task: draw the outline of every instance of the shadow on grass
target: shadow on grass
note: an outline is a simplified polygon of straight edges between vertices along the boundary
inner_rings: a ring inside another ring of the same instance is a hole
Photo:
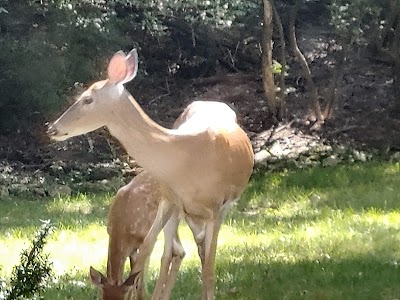
[[[217,278],[216,299],[247,299],[251,300],[280,299],[319,299],[323,300],[334,299],[398,299],[400,295],[400,271],[396,263],[383,261],[367,255],[346,259],[324,259],[312,261],[303,261],[295,263],[287,262],[269,262],[267,257],[269,253],[260,253],[254,252],[255,248],[244,251],[246,255],[243,260],[236,261],[226,254],[218,256],[216,274]],[[92,286],[87,278],[83,279],[64,278],[47,290],[43,299],[74,299],[78,300],[85,299],[98,299],[98,291]],[[181,268],[171,299],[188,300],[201,300],[200,270],[198,265]],[[155,282],[153,279],[149,284],[150,291],[154,288]]]
[[[297,263],[272,262],[268,263],[258,262],[250,257],[243,261],[237,262],[232,262],[228,260],[217,259],[217,299],[322,299],[397,299],[400,295],[400,273],[397,265],[383,262],[367,256],[351,259],[312,261],[305,261]],[[175,287],[172,299],[201,299],[201,290],[199,269],[195,267],[181,271]]]
[[[65,276],[58,279],[57,278],[57,282],[51,284],[45,291],[42,295],[43,299],[50,300],[92,300],[99,299],[99,293],[98,289],[91,284],[89,278],[80,275],[75,277]]]

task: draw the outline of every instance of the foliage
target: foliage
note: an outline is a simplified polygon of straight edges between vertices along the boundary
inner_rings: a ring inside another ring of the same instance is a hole
[[[7,287],[6,283],[5,279],[4,281],[0,276],[0,299],[4,299],[5,297],[5,292]],[[0,270],[1,272],[1,267]]]
[[[65,1],[8,1],[3,3],[0,21],[0,63],[2,67],[0,71],[0,128],[12,128],[17,127],[27,120],[33,120],[42,121],[61,106],[66,100],[67,87],[72,87],[75,82],[87,82],[93,79],[100,71],[98,61],[102,57],[98,54],[109,56],[111,46],[117,41],[110,30],[105,30],[105,21],[95,17],[94,13],[101,14],[101,10],[87,10],[85,6],[76,7],[65,5]]]
[[[34,239],[30,248],[23,251],[20,256],[20,265],[14,267],[10,281],[10,286],[6,291],[4,295],[1,295],[1,299],[9,300],[26,299],[38,294],[44,290],[46,282],[50,277],[52,272],[51,264],[48,260],[48,256],[43,254],[43,249],[46,243],[46,239],[53,229],[53,227],[49,221],[43,221],[43,224],[36,234]]]
[[[211,53],[207,49],[209,43],[198,36],[209,30],[226,28],[241,23],[249,12],[260,8],[257,0],[240,1],[212,0],[171,1],[167,0],[137,1],[78,1],[74,0],[14,1],[2,0],[0,4],[0,63],[2,67],[0,72],[0,128],[14,130],[25,122],[38,121],[42,122],[47,119],[64,104],[75,82],[89,82],[98,77],[99,71],[103,69],[105,58],[120,49],[128,50],[134,46],[146,54],[140,57],[160,57],[161,63],[156,59],[144,64],[148,71],[163,72],[170,75],[175,73],[168,71],[175,61],[178,65],[175,70],[183,66],[190,68],[203,64]]]
[[[135,19],[140,23],[143,29],[159,33],[168,28],[168,22],[177,19],[181,19],[191,24],[200,24],[210,25],[214,27],[229,27],[239,18],[245,15],[250,10],[259,6],[259,2],[255,0],[241,1],[237,0],[233,1],[221,0],[202,0],[180,1],[160,0],[146,1],[146,2],[135,0],[124,1],[118,0],[116,1],[117,12],[122,13],[124,5],[130,7],[130,11]]]
[[[381,14],[382,10],[387,9],[387,1],[372,1],[358,0],[354,1],[344,0],[333,0],[331,6],[331,23],[339,34],[347,40],[353,43],[361,43],[365,36],[365,34],[379,27]]]

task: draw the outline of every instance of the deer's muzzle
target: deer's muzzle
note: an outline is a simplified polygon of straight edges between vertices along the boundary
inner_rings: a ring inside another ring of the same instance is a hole
[[[54,124],[50,124],[48,127],[47,131],[47,135],[51,136],[49,137],[56,136],[58,134],[58,130],[56,126]]]

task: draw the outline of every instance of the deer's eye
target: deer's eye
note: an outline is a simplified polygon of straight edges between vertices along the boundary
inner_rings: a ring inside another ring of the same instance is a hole
[[[83,104],[87,105],[92,103],[93,102],[93,98],[90,97],[86,97],[88,98],[85,98],[81,101],[83,101]]]

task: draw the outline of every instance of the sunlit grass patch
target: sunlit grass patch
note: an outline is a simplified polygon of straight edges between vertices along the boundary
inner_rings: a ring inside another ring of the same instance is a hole
[[[400,299],[400,164],[373,162],[368,164],[268,173],[256,172],[240,203],[228,215],[220,233],[216,262],[217,284],[217,299]],[[17,262],[19,252],[32,236],[41,219],[51,219],[57,228],[50,238],[45,250],[53,261],[56,277],[45,295],[44,299],[93,299],[97,293],[88,280],[88,269],[91,264],[104,272],[107,258],[107,247],[106,218],[112,195],[78,195],[73,197],[35,201],[24,200],[0,202],[0,256],[1,276],[7,276],[13,264]],[[179,228],[186,254],[174,290],[173,299],[201,299],[200,264],[191,232],[186,225]],[[150,264],[150,289],[154,285],[163,248],[162,235],[156,245]]]
[[[55,199],[47,205],[47,210],[51,213],[73,213],[77,212],[83,215],[91,214],[94,206],[87,195],[81,194],[77,197],[73,197],[57,198]]]

